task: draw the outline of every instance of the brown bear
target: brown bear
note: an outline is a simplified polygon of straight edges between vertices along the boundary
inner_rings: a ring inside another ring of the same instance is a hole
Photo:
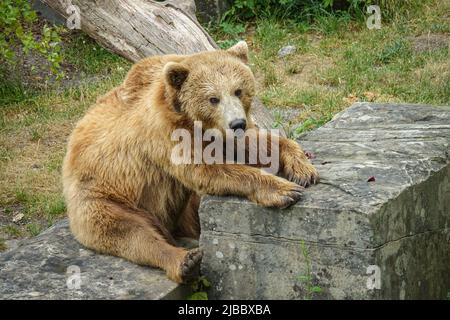
[[[69,139],[67,152],[63,165],[63,187],[72,232],[80,243],[99,252],[125,258],[135,263],[162,268],[174,282],[186,282],[195,275],[202,254],[199,249],[187,250],[176,245],[175,237],[198,238],[200,229],[197,215],[198,195],[233,195],[242,196],[263,206],[284,208],[298,201],[304,186],[317,181],[318,174],[296,142],[285,138],[279,138],[280,164],[279,175],[263,174],[258,167],[244,164],[174,164],[171,160],[171,152],[177,142],[171,139],[171,133],[180,127],[192,132],[195,121],[202,121],[203,128],[257,130],[250,116],[250,106],[255,93],[255,81],[248,64],[248,48],[244,41],[228,49],[187,55],[168,55],[145,58],[132,67],[123,83],[99,99],[78,123]]]

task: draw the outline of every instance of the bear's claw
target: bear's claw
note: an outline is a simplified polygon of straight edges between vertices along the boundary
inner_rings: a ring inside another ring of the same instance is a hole
[[[310,185],[318,183],[319,179],[319,176],[316,169],[308,162],[302,161],[296,164],[292,163],[288,164],[290,165],[285,165],[284,170],[284,174],[286,178],[290,181],[295,183],[301,186],[306,187],[310,186]]]
[[[273,177],[270,182],[268,186],[262,186],[256,190],[254,194],[249,197],[249,199],[261,205],[266,207],[279,208],[286,208],[294,204],[301,198],[304,188],[301,186],[278,177]]]
[[[181,278],[184,284],[190,282],[199,276],[199,268],[201,260],[203,255],[202,251],[198,248],[191,250],[187,252],[181,265]]]

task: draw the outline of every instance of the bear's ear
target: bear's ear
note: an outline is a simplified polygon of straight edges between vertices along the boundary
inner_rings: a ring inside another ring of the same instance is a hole
[[[244,41],[239,41],[239,42],[230,48],[225,51],[243,61],[246,65],[248,62],[248,46],[246,42]]]
[[[169,85],[178,90],[180,90],[183,84],[187,78],[189,73],[189,70],[181,64],[172,62],[168,62],[164,67],[163,72],[166,81]]]

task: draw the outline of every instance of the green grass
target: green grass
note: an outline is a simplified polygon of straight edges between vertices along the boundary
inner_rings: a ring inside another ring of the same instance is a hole
[[[0,178],[3,182],[0,186],[0,206],[8,216],[20,212],[25,215],[20,224],[4,226],[1,231],[9,238],[18,238],[35,235],[63,216],[66,210],[61,188],[61,166],[67,139],[75,123],[98,97],[122,82],[131,64],[122,58],[103,49],[88,37],[77,33],[63,38],[64,44],[64,65],[66,69],[66,76],[77,79],[76,83],[68,84],[66,79],[44,88],[26,88],[14,82],[1,82],[0,87]]]
[[[11,237],[15,238],[23,236],[23,232],[21,231],[19,227],[12,225],[8,225],[3,227],[2,226],[2,231],[7,234]]]
[[[67,45],[64,55],[65,62],[78,67],[81,72],[84,72],[89,75],[95,75],[113,72],[119,67],[123,68],[124,64],[128,64],[121,57],[108,51],[96,43],[93,39],[88,37],[81,33],[65,38]]]
[[[16,191],[15,203],[23,205],[22,211],[28,215],[41,214],[43,213],[49,218],[60,215],[65,212],[65,206],[63,198],[60,194],[54,194],[31,193],[29,188]]]
[[[321,15],[318,16],[310,30],[312,30],[326,35],[330,35],[335,34],[347,28],[350,24],[351,20],[351,16],[348,13],[344,12],[343,13],[333,14],[330,13]]]
[[[26,228],[28,232],[31,236],[37,236],[43,229],[41,225],[34,223],[29,223]]]
[[[306,268],[305,273],[298,276],[297,281],[302,284],[303,288],[305,292],[304,300],[311,300],[318,294],[322,293],[322,287],[314,285],[314,275],[312,271],[311,260],[309,255],[309,251],[303,239],[300,243],[300,248],[304,264]]]
[[[280,20],[270,16],[247,24],[246,34],[228,34],[228,41],[234,37],[245,38],[251,43],[251,66],[260,85],[258,94],[269,108],[295,108],[300,110],[298,118],[294,120],[300,124],[292,132],[294,136],[322,125],[331,119],[333,115],[357,101],[413,103],[444,105],[450,105],[450,59],[448,46],[429,51],[419,52],[413,49],[412,43],[417,36],[433,33],[450,37],[448,18],[445,13],[450,11],[450,2],[407,0],[394,9],[391,2],[380,0],[383,17],[381,30],[370,30],[366,28],[364,15],[356,19],[346,12],[335,14],[324,12],[315,16],[312,24],[300,19],[296,21]],[[296,53],[283,59],[278,58],[277,53],[280,48],[287,45],[295,45],[297,49]],[[224,35],[216,34],[220,38]]]
[[[2,81],[0,84],[0,105],[6,105],[17,102],[24,101],[29,95],[29,93],[27,93],[26,89],[24,89],[20,82],[10,82],[12,81],[4,82]]]
[[[215,35],[217,44],[221,48],[226,48],[230,47],[238,42],[241,38],[246,29],[245,25],[240,23],[233,23],[225,21],[222,21],[216,25],[205,26],[206,30],[210,33]]]
[[[79,119],[98,96],[105,93],[122,80],[124,75],[122,71],[120,77],[107,79],[83,88],[69,89],[61,94],[54,92],[47,92],[19,103],[11,104],[0,110],[0,114],[3,121],[0,127],[0,178],[3,182],[0,188],[0,207],[15,205],[23,206],[22,210],[30,224],[24,231],[25,235],[34,235],[41,229],[38,225],[46,226],[56,218],[64,214],[65,208],[61,193],[61,184],[60,180],[62,159],[64,155],[66,142],[74,123]]]

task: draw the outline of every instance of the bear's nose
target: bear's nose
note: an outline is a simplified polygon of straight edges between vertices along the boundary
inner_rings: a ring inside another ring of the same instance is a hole
[[[235,119],[229,123],[230,128],[233,130],[239,130],[237,129],[245,130],[246,126],[246,120],[244,119]]]

